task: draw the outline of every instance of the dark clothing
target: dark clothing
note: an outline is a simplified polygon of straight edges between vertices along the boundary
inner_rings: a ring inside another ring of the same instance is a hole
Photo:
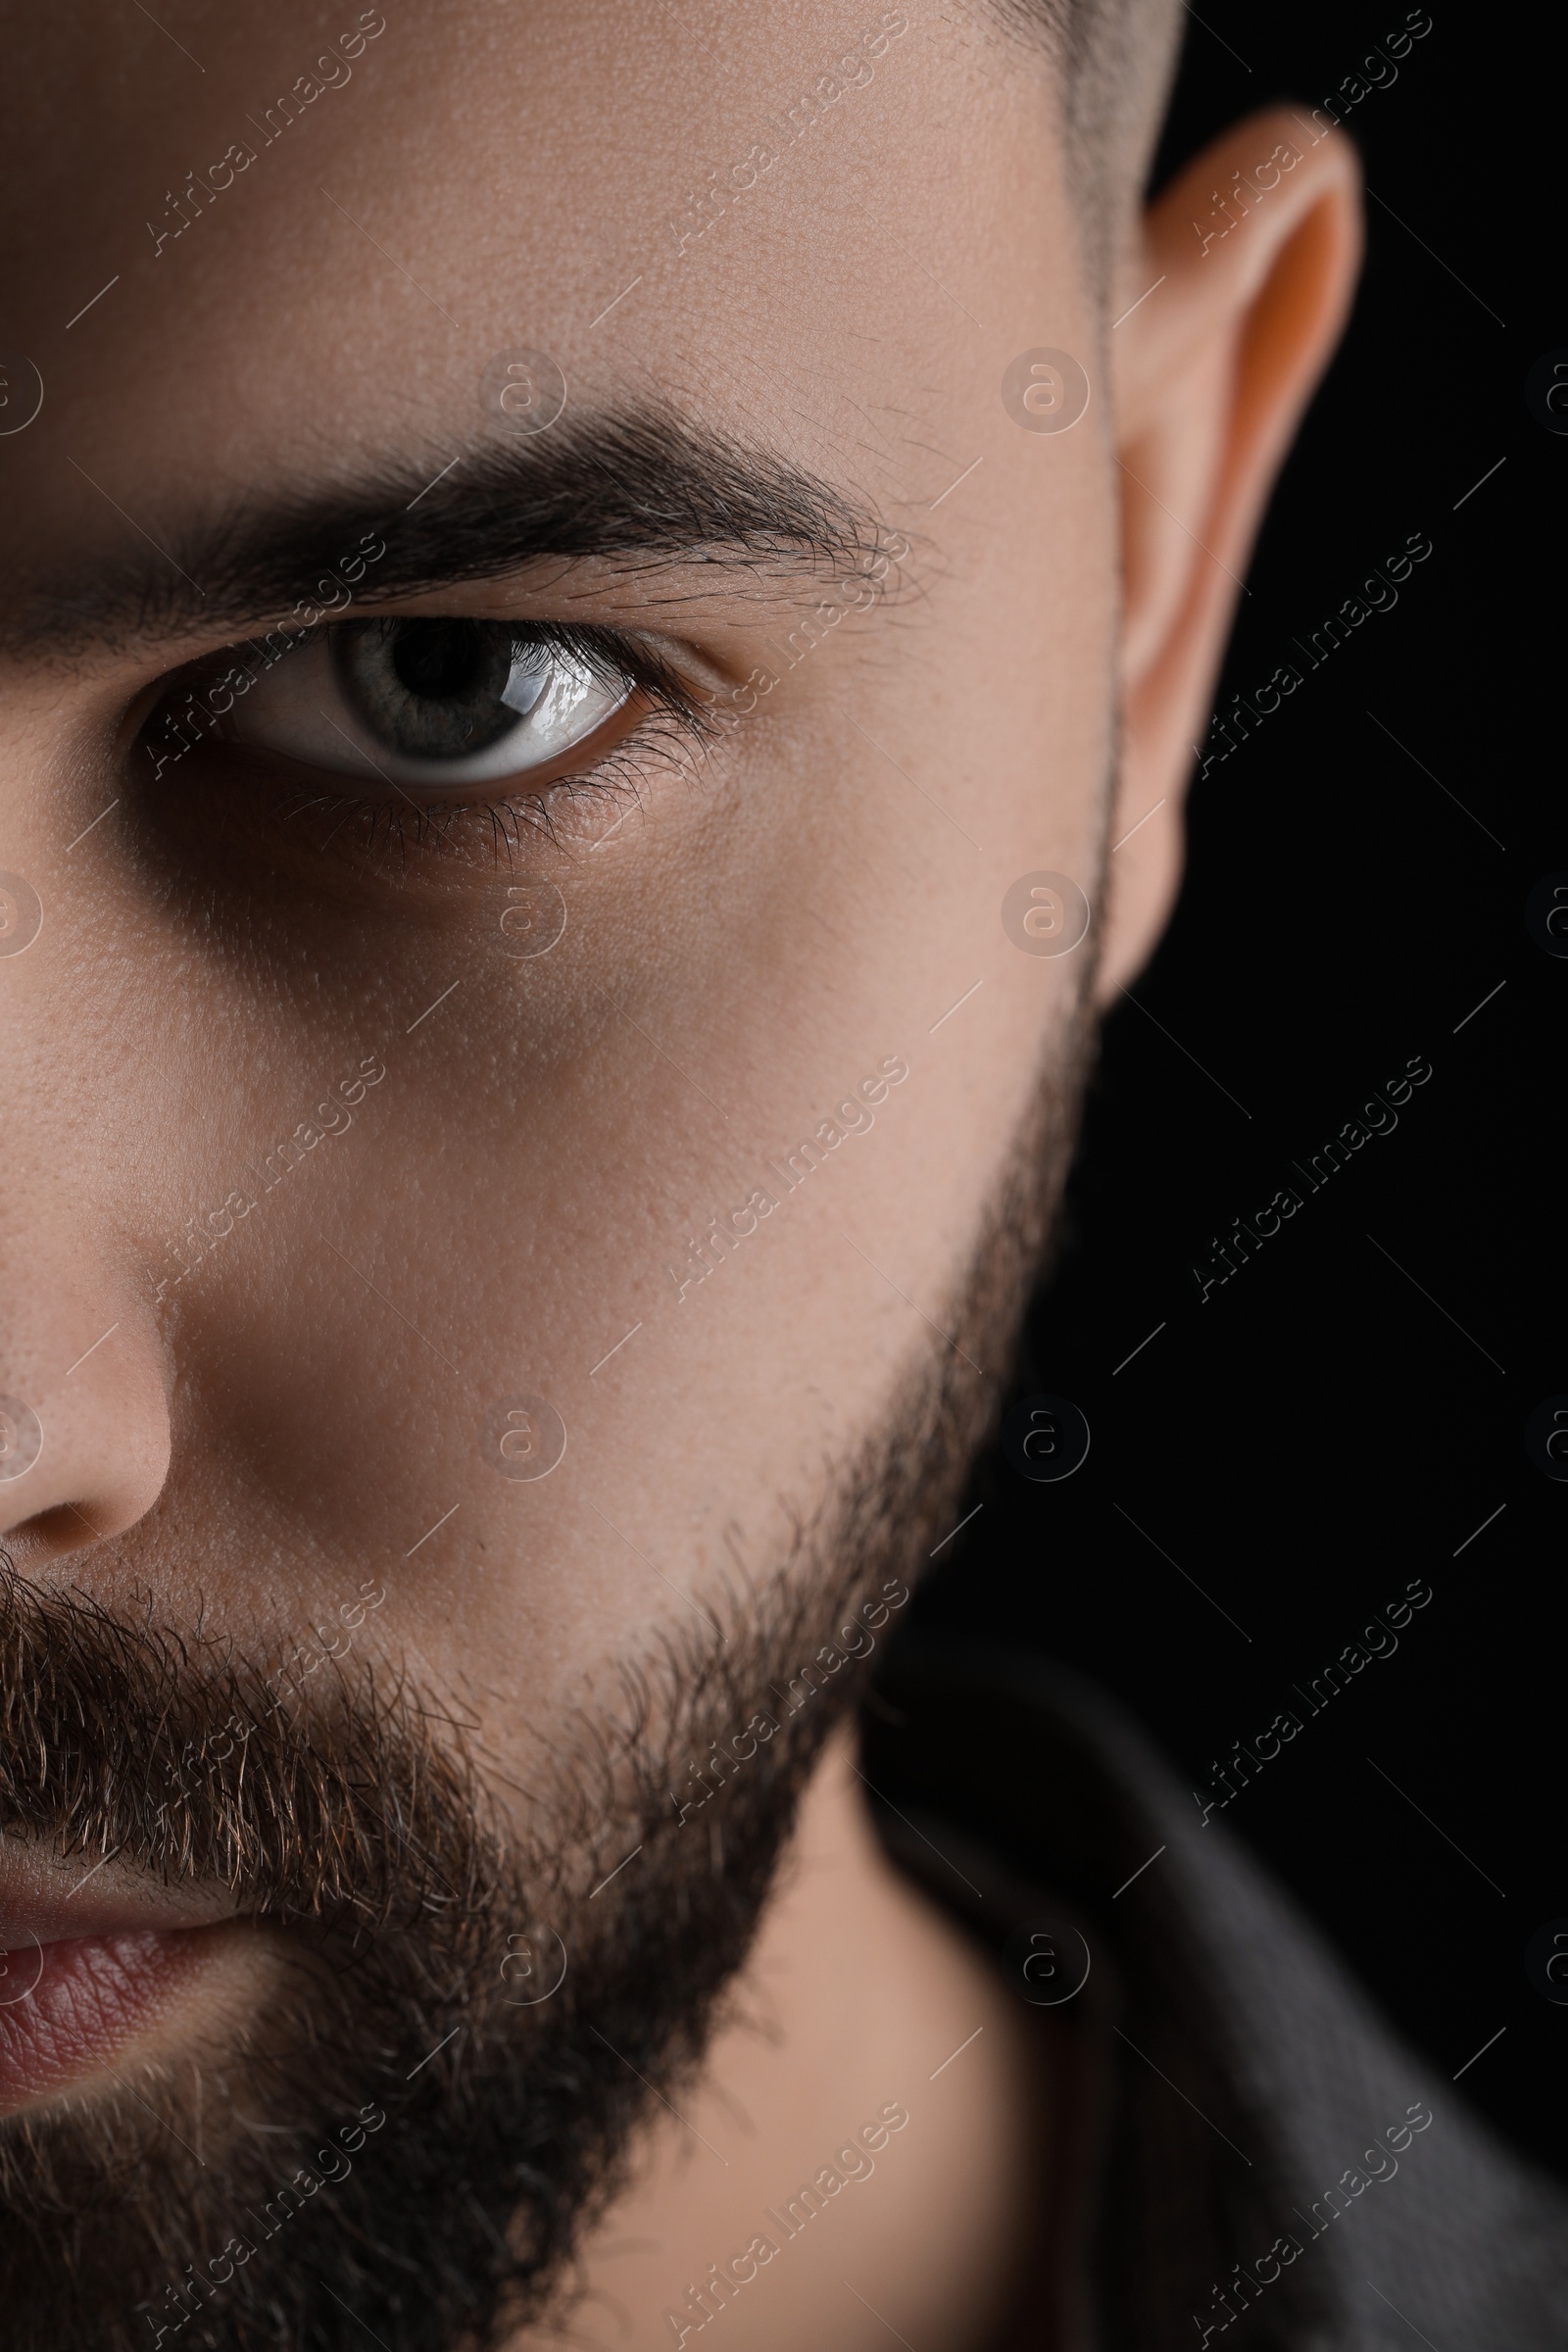
[[[1568,2344],[1568,2199],[1490,2132],[1379,2017],[1318,1934],[1215,1819],[1206,1823],[1139,1732],[1094,1688],[1023,1656],[908,1639],[890,1657],[862,1713],[862,1763],[889,1853],[993,1949],[1021,1998],[1070,1986],[1089,1957],[1083,1988],[1039,2014],[1060,2028],[1068,2050],[1067,2184],[1041,2219],[1041,2274],[1062,2280],[1062,2309],[1042,2319],[1041,2352],[1194,2352],[1204,2343],[1250,2352],[1561,2352]]]

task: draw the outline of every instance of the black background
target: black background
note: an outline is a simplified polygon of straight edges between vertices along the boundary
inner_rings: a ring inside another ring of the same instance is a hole
[[[1559,786],[1544,795],[1518,718],[1554,674],[1540,553],[1568,443],[1532,419],[1523,395],[1530,364],[1568,339],[1530,162],[1554,144],[1531,107],[1561,85],[1561,57],[1487,30],[1434,0],[1432,29],[1349,116],[1369,184],[1367,263],[1348,334],[1290,461],[1253,563],[1216,706],[1294,662],[1304,684],[1194,791],[1188,879],[1165,944],[1107,1025],[1054,1277],[1033,1312],[1018,1393],[1047,1389],[1078,1402],[1094,1430],[1086,1464],[1062,1484],[1028,1485],[996,1454],[979,1465],[969,1501],[987,1505],[917,1604],[921,1622],[999,1634],[1092,1673],[1141,1718],[1194,1788],[1208,1788],[1211,1761],[1258,1732],[1414,1576],[1434,1589],[1391,1658],[1371,1664],[1223,1815],[1306,1905],[1445,2082],[1500,2031],[1457,2089],[1525,2148],[1562,2168],[1568,2013],[1531,1988],[1523,1957],[1532,1931],[1568,1910],[1562,1818],[1563,1528],[1568,1493],[1531,1465],[1522,1439],[1530,1409],[1568,1383],[1557,1332],[1553,1118],[1567,965],[1531,944],[1523,919],[1530,885],[1568,862]],[[1227,122],[1278,98],[1319,104],[1406,10],[1263,11],[1208,0],[1189,32],[1155,183]],[[1414,1054],[1434,1065],[1389,1136],[1371,1141],[1235,1278],[1200,1301],[1190,1268],[1294,1172]],[[1434,543],[1398,595],[1314,671],[1294,648],[1415,532]]]

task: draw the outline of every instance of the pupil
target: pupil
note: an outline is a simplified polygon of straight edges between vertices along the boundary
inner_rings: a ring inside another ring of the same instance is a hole
[[[400,630],[393,652],[393,667],[400,684],[413,696],[429,699],[450,699],[471,692],[482,669],[493,665],[493,656],[483,644],[476,624],[460,619],[430,618],[408,623]]]

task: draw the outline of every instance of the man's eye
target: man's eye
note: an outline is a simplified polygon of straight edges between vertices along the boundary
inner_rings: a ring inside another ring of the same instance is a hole
[[[402,786],[478,785],[512,777],[546,764],[587,740],[628,700],[635,682],[612,662],[508,622],[420,615],[343,622],[315,630],[235,702],[222,730],[230,741],[301,760],[318,768]]]

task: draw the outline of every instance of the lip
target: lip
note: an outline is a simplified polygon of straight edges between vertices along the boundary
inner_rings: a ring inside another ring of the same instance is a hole
[[[171,2005],[184,1996],[209,1958],[214,1936],[206,1929],[143,1929],[27,1943],[2,1953],[5,1973],[0,1979],[0,2116],[63,2092],[104,2071],[158,2025]]]
[[[172,2010],[189,2004],[232,1935],[222,1931],[235,1917],[235,1903],[223,1888],[166,1888],[110,1861],[96,1869],[75,1859],[70,1864],[0,1838],[0,2117],[61,2093],[108,2070],[156,2032]]]

